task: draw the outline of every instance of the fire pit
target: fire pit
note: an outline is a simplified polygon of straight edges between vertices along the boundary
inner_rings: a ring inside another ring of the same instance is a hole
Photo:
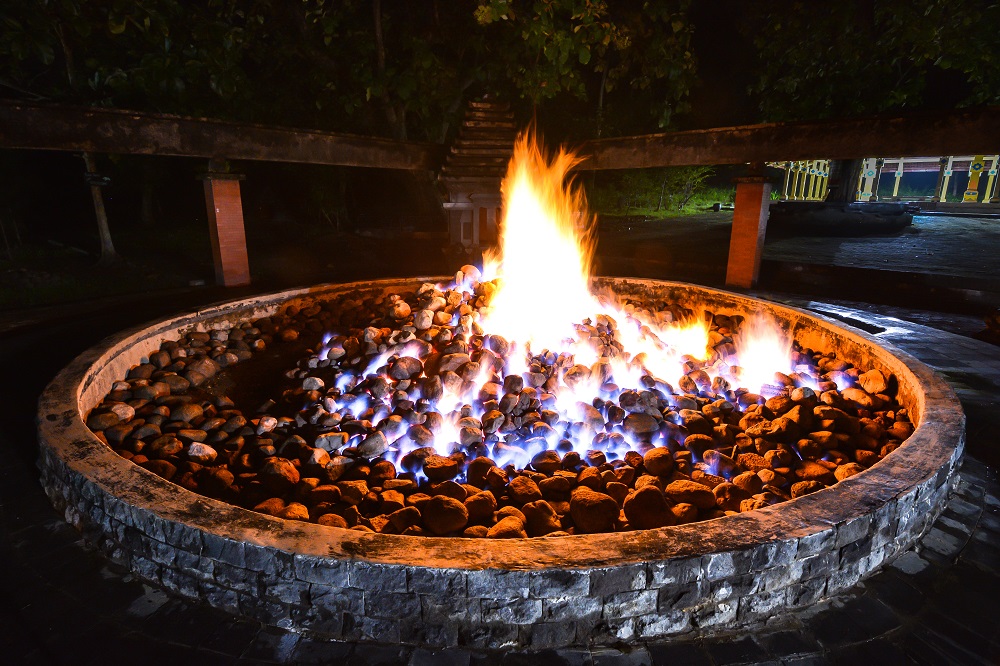
[[[780,609],[804,606],[847,589],[912,544],[943,507],[962,450],[964,418],[951,389],[927,368],[901,352],[880,347],[865,336],[803,312],[715,290],[666,282],[609,279],[600,281],[621,293],[650,294],[734,314],[765,311],[788,327],[803,346],[836,350],[839,357],[899,378],[899,399],[919,426],[903,446],[867,470],[826,489],[780,504],[704,522],[629,532],[501,541],[373,534],[274,518],[191,493],[116,455],[87,428],[83,417],[104,398],[114,383],[180,331],[208,331],[272,313],[289,302],[305,304],[360,289],[393,292],[416,289],[423,281],[340,285],[288,292],[232,303],[129,331],[84,354],[59,375],[46,391],[39,406],[42,480],[54,504],[94,543],[142,577],[186,596],[269,623],[338,638],[437,645],[540,647],[660,637],[732,627],[766,619]]]
[[[563,154],[550,164],[525,141],[508,173],[502,258],[486,264],[501,280],[465,266],[455,277],[333,285],[233,302],[124,333],[81,356],[55,379],[41,399],[41,478],[54,504],[91,540],[142,577],[186,596],[272,624],[336,639],[482,648],[551,647],[657,638],[743,626],[845,590],[911,545],[942,509],[962,450],[965,420],[953,394],[930,370],[901,353],[805,312],[703,287],[656,281],[589,277],[590,246],[580,228],[582,202],[561,184],[574,158]],[[224,394],[278,367],[285,390],[256,411]],[[547,252],[541,265],[531,249],[541,244]],[[550,296],[538,302],[539,280]]]

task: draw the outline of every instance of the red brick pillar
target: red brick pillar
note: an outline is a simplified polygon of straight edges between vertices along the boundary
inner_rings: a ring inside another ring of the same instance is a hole
[[[765,237],[771,186],[763,176],[750,176],[737,179],[734,212],[727,268],[726,281],[727,286],[749,288],[754,287],[758,279]]]
[[[216,283],[227,287],[248,285],[251,281],[249,269],[240,190],[240,182],[241,176],[227,173],[209,173],[204,178],[204,185],[216,276]]]

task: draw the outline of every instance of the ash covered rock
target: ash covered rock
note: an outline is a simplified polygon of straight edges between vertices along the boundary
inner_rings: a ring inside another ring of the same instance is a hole
[[[776,373],[760,387],[742,388],[737,356],[744,323],[740,316],[692,312],[668,302],[625,302],[619,320],[604,314],[576,324],[577,351],[526,350],[482,325],[495,285],[465,266],[452,286],[425,284],[410,292],[386,295],[376,290],[349,292],[325,303],[289,304],[277,314],[219,331],[189,333],[162,346],[120,381],[88,416],[87,425],[121,456],[190,490],[277,517],[387,534],[481,538],[518,538],[657,528],[759,509],[826,488],[866,469],[893,451],[914,431],[906,410],[896,402],[897,380],[876,369],[855,368],[835,355],[793,346],[792,372]],[[706,357],[678,356],[675,373],[667,377],[647,352],[630,352],[624,341],[661,325],[703,317],[708,324]],[[235,403],[224,394],[243,363],[270,348],[288,361],[262,406]],[[629,330],[633,316],[646,323]]]

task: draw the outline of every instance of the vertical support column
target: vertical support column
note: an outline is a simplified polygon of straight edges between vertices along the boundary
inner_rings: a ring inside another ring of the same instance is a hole
[[[944,176],[939,179],[939,196],[938,200],[941,202],[946,202],[947,192],[950,179],[952,175],[953,161],[953,155],[946,158],[942,158],[943,164],[942,163],[943,168],[942,172]]]
[[[980,177],[985,167],[985,156],[976,154],[973,158],[969,168],[969,177],[966,191],[964,193],[962,201],[966,203],[977,203],[979,196],[978,188]]]
[[[737,180],[733,221],[727,267],[726,286],[749,288],[754,286],[758,279],[765,237],[771,186],[761,174],[763,168],[759,165],[751,165],[751,175]]]
[[[884,158],[877,158],[875,163],[876,165],[876,171],[872,188],[872,195],[868,201],[879,201],[878,191],[884,163]]]
[[[831,167],[831,160],[824,160],[822,163],[823,174],[822,172],[822,184],[819,195],[819,200],[825,201],[828,193],[829,187]]]
[[[251,281],[249,267],[240,189],[240,182],[242,175],[223,172],[217,169],[218,164],[213,159],[209,167],[210,171],[203,178],[217,284],[229,287],[248,285]]]
[[[992,160],[992,164],[988,172],[988,178],[983,203],[990,203],[997,195],[995,187],[994,187],[998,170],[998,166],[1000,166],[1000,155],[995,155],[990,158]]]
[[[873,195],[874,189],[874,185],[877,174],[876,158],[865,158],[859,178],[858,187],[856,198],[857,201],[870,201]]]
[[[790,197],[789,191],[792,176],[793,162],[789,161],[785,163],[785,171],[782,194],[782,200],[788,200]]]
[[[898,200],[898,193],[904,169],[904,158],[900,157],[895,174],[895,179],[893,189],[892,197],[894,200]]]

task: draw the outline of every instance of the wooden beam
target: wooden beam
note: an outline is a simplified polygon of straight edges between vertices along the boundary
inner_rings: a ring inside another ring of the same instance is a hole
[[[434,144],[398,141],[345,134],[110,109],[41,105],[0,101],[0,148],[78,151],[101,153],[177,156],[300,163],[412,170],[437,170],[445,153],[443,147]]]
[[[820,159],[847,159],[885,155],[908,157],[935,155],[975,154],[1000,151],[1000,105],[945,112],[922,113],[903,116],[876,116],[856,119],[764,124],[594,140],[584,143],[579,151],[590,158],[578,167],[585,170],[625,169],[669,166],[712,165]]]

